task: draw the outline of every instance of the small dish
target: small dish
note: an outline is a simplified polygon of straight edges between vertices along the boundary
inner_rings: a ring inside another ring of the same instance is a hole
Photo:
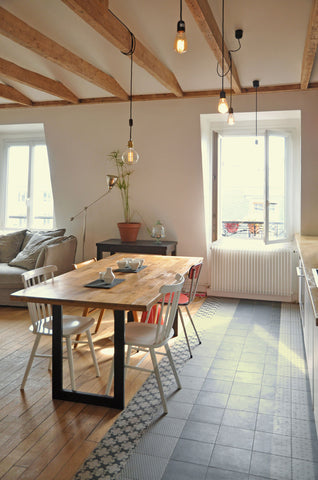
[[[118,260],[117,263],[119,269],[122,269],[127,268],[127,260],[125,259],[121,259],[123,260]]]

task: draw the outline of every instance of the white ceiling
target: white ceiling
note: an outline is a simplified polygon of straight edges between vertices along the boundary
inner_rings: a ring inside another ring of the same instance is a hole
[[[313,0],[225,0],[225,43],[228,49],[236,48],[237,42],[234,36],[235,29],[243,28],[242,49],[232,56],[237,70],[241,87],[251,87],[253,79],[259,79],[261,86],[300,84],[303,54]],[[169,69],[173,72],[183,92],[221,89],[221,81],[216,72],[216,59],[184,0],[183,13],[188,41],[188,52],[180,56],[174,52],[173,45],[179,13],[179,0],[109,0],[109,7],[128,27],[141,42]],[[122,88],[129,94],[130,60],[85,22],[60,0],[0,0],[0,6],[98,68],[115,78]],[[80,99],[112,96],[110,93],[0,34],[0,57],[32,71],[61,82]],[[142,68],[134,63],[133,84],[133,94],[137,95],[170,93],[164,86]],[[17,89],[35,102],[61,99],[0,75],[0,81]],[[210,7],[221,31],[221,0],[209,0]],[[317,59],[309,82],[318,82],[318,64]],[[0,103],[5,104],[13,103],[5,98],[0,98]]]

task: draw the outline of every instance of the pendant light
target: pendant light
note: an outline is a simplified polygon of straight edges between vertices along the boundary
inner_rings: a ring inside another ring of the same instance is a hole
[[[229,113],[227,121],[228,125],[235,125],[234,112],[232,105],[232,95],[233,91],[232,84],[232,68],[233,64],[232,59],[232,53],[234,53],[240,50],[241,49],[241,45],[240,41],[243,36],[243,30],[241,29],[236,29],[235,32],[235,38],[237,39],[238,43],[238,47],[235,49],[229,50],[230,65],[229,69],[230,73],[230,106],[228,112]],[[227,71],[226,74],[228,73]]]
[[[139,159],[139,155],[134,148],[132,138],[132,129],[133,125],[132,110],[132,92],[133,86],[132,88],[133,82],[133,55],[135,51],[136,43],[135,37],[134,35],[120,18],[115,15],[109,8],[108,12],[122,24],[126,29],[129,33],[131,38],[131,43],[130,50],[127,52],[121,51],[121,53],[127,56],[130,56],[131,63],[130,64],[130,92],[129,99],[130,107],[129,130],[129,134],[128,147],[126,151],[122,155],[122,161],[126,164],[131,165],[137,163]]]
[[[228,112],[229,108],[227,103],[226,96],[224,89],[224,37],[224,0],[222,0],[222,73],[221,77],[222,81],[222,88],[220,93],[220,97],[218,105],[218,111],[223,114]]]
[[[129,31],[131,38],[131,49],[127,52],[121,52],[126,55],[130,55],[131,64],[130,65],[130,97],[129,95],[130,103],[130,108],[129,129],[129,133],[128,148],[122,155],[122,160],[127,164],[131,165],[137,163],[139,159],[139,155],[134,148],[132,138],[132,129],[133,125],[132,110],[132,95],[133,73],[133,56],[135,49],[135,43],[136,45],[135,37],[132,32]]]
[[[232,56],[230,52],[229,51],[230,59],[230,106],[228,112],[229,113],[228,115],[227,124],[231,126],[235,124],[234,113],[234,111],[232,105]]]
[[[258,134],[257,127],[258,127],[257,123],[258,117],[257,119],[258,111],[258,105],[257,90],[259,86],[259,80],[254,80],[253,82],[253,86],[255,89],[255,144],[258,145],[258,137],[257,139]]]
[[[185,23],[182,18],[182,0],[180,0],[180,19],[177,24],[177,32],[174,43],[174,49],[177,53],[181,54],[186,52],[188,47],[187,43],[187,39],[185,33]]]

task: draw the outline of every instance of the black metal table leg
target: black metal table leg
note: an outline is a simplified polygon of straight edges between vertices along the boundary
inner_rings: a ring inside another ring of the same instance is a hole
[[[52,395],[53,399],[57,399],[82,403],[109,407],[123,410],[124,406],[124,338],[125,332],[125,311],[121,310],[114,311],[115,337],[114,366],[114,397],[109,396],[77,391],[67,390],[63,389],[63,369],[62,346],[62,305],[53,305],[52,314],[53,312],[53,327],[52,350],[53,357],[52,364],[53,369],[52,376]]]

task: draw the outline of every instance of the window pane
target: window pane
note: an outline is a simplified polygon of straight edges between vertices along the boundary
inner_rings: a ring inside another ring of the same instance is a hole
[[[27,206],[29,159],[29,146],[9,146],[8,151],[7,194],[6,226],[9,228],[18,228],[27,226]]]
[[[220,202],[220,215],[222,223],[222,235],[243,238],[258,239],[263,237],[264,225],[264,137],[258,137],[258,144],[256,145],[254,136],[226,136],[221,138],[219,198]]]
[[[286,237],[285,206],[285,137],[281,136],[270,135],[268,138],[268,215],[268,240],[271,241]]]
[[[32,226],[37,229],[44,228],[53,228],[53,200],[47,150],[46,145],[38,145],[34,147],[33,156],[33,201],[32,205],[33,219]]]

